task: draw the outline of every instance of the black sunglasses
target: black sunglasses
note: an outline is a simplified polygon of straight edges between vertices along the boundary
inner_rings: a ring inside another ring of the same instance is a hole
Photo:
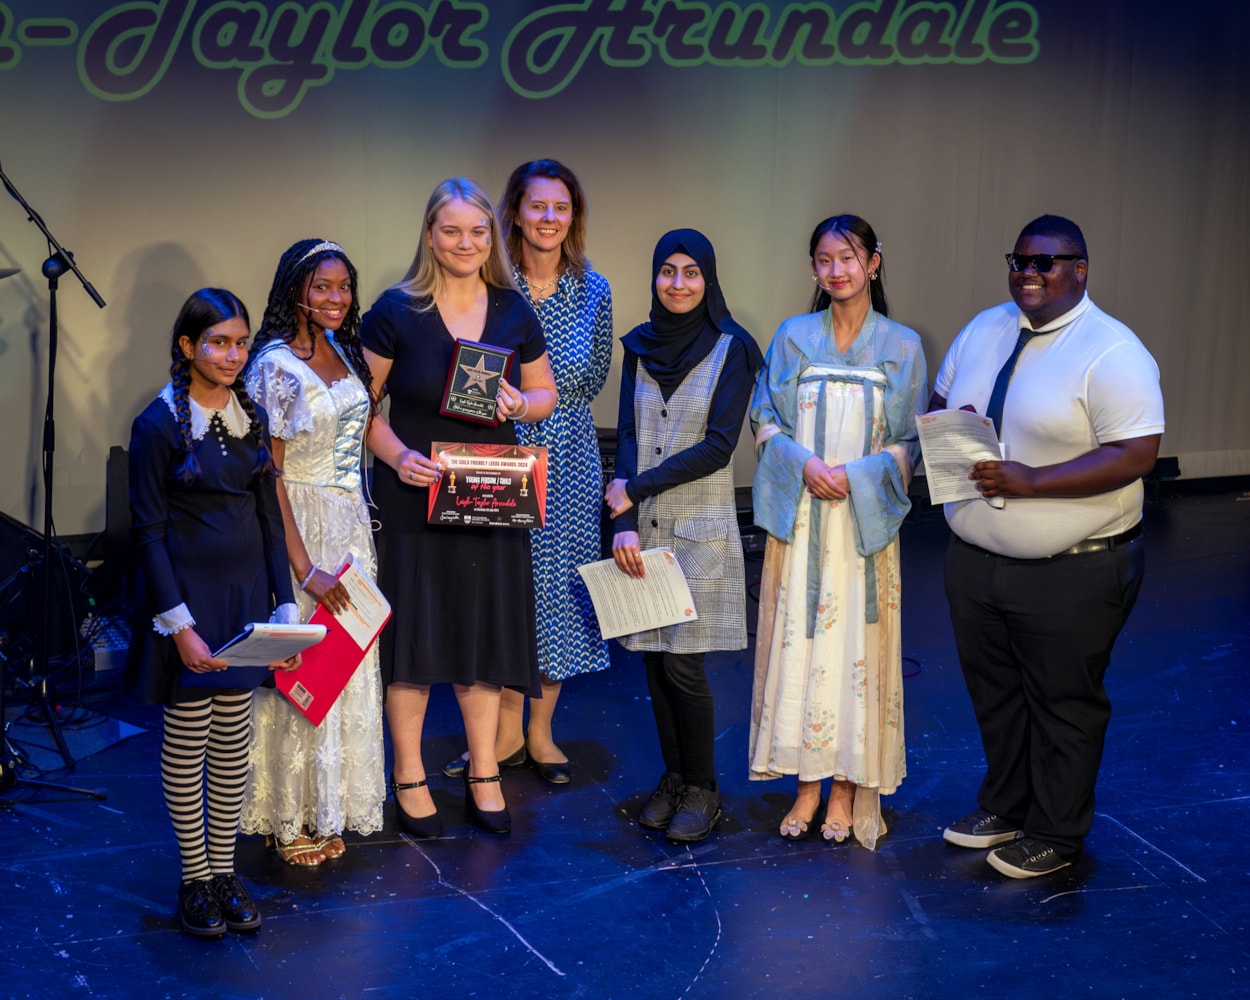
[[[1071,254],[1052,255],[1048,254],[1039,254],[1025,255],[1013,253],[1007,253],[1005,258],[1010,270],[1014,272],[1020,272],[1032,266],[1038,274],[1047,273],[1051,271],[1055,261],[1067,261],[1084,259],[1081,255]]]

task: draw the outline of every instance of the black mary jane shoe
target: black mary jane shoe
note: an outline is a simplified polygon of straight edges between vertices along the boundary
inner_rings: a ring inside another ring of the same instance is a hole
[[[180,883],[177,894],[179,916],[182,929],[193,936],[208,938],[220,938],[225,934],[227,927],[218,902],[213,890],[211,878]]]
[[[476,826],[488,833],[505,835],[511,833],[511,818],[507,807],[497,811],[488,811],[480,809],[477,805],[472,792],[472,784],[501,783],[501,775],[485,777],[470,777],[466,769],[464,773],[466,811],[468,819]]]
[[[257,907],[245,886],[234,873],[214,875],[211,881],[212,891],[218,903],[226,927],[235,932],[256,930],[261,924],[262,918]]]
[[[415,782],[397,783],[392,772],[389,785],[391,792],[395,795],[397,819],[401,830],[419,839],[435,839],[441,836],[443,831],[442,823],[437,811],[429,815],[418,817],[407,813],[399,802],[398,791],[428,786],[428,778]]]
[[[560,785],[567,784],[571,781],[572,773],[571,763],[567,761],[563,762],[547,763],[531,758],[534,769],[542,779],[550,783]]]
[[[442,771],[447,777],[456,778],[462,778],[466,772],[468,764],[467,753],[450,760],[442,766]],[[529,759],[526,745],[524,741],[518,750],[503,760],[497,761],[500,769],[510,769],[523,766]]]

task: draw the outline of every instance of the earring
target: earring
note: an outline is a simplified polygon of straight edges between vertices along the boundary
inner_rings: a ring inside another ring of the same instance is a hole
[[[813,281],[818,283],[818,276],[814,271],[811,275],[811,278]]]
[[[869,272],[869,277],[872,282],[878,280],[878,275],[876,271]]]

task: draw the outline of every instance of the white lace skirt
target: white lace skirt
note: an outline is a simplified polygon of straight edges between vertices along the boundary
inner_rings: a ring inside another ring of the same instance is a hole
[[[282,842],[294,839],[303,827],[322,836],[349,831],[367,835],[382,829],[382,806],[386,795],[382,722],[382,696],[376,643],[320,726],[313,726],[277,689],[259,688],[255,694],[249,776],[241,821],[243,833],[275,834]],[[367,510],[360,496],[288,482],[287,489],[295,518],[310,558],[325,571],[334,572],[350,552],[360,567],[376,578],[377,567]],[[295,583],[302,620],[307,620],[317,606]]]

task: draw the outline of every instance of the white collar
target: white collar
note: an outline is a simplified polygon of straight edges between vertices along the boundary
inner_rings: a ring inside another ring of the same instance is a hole
[[[1043,334],[1055,332],[1073,322],[1091,307],[1092,303],[1088,296],[1088,292],[1084,292],[1081,299],[1072,309],[1037,329],[1033,329],[1027,317],[1021,312],[1019,318],[1019,328],[1035,334]]]
[[[206,408],[188,396],[191,425],[192,438],[197,441],[203,438],[214,416],[219,416],[230,435],[238,440],[246,437],[250,428],[250,421],[234,393],[231,391],[228,403],[223,409],[215,410]],[[167,383],[159,394],[176,418],[178,416],[171,382]]]

